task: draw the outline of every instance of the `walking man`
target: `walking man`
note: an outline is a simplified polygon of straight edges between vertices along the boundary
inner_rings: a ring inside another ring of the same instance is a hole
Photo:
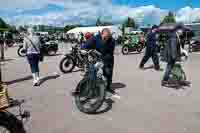
[[[158,26],[154,25],[150,31],[147,35],[146,49],[145,54],[139,66],[140,69],[143,69],[145,64],[149,59],[150,58],[152,58],[154,65],[155,70],[160,70],[159,59],[157,53],[156,47],[157,47],[156,43],[157,39],[156,38],[156,34],[158,30]]]

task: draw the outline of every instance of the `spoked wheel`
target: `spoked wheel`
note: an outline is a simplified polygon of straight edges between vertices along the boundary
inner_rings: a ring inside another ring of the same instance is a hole
[[[20,57],[25,57],[26,56],[26,52],[24,51],[23,47],[19,47],[17,52]]]
[[[122,49],[122,53],[123,55],[127,55],[129,52],[129,47],[127,46],[123,46]]]
[[[72,72],[72,71],[75,67],[76,64],[75,61],[74,61],[72,56],[67,55],[67,56],[62,59],[59,66],[61,71],[61,72],[66,73]]]
[[[88,85],[88,80],[82,79],[84,80],[81,80],[76,89],[76,90],[78,93],[79,94],[75,95],[75,103],[77,107],[81,112],[89,114],[95,113],[102,105],[104,101],[105,97],[105,84],[99,84],[94,88],[90,88],[89,83]]]

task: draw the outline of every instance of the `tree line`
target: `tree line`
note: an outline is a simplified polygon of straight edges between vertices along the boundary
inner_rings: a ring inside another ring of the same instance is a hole
[[[58,32],[66,32],[74,28],[79,27],[84,27],[84,25],[78,24],[75,24],[71,25],[67,25],[64,27],[58,27],[42,25],[33,26],[33,27],[37,32],[37,30],[45,32],[53,33]],[[128,17],[122,24],[122,25],[121,29],[124,34],[124,32],[126,27],[130,27],[136,29],[138,28],[138,26],[135,21],[134,18]],[[12,26],[8,24],[1,18],[0,19],[0,31],[8,30],[12,32],[16,32],[17,30],[15,26]],[[160,25],[166,24],[169,23],[176,23],[175,15],[171,12],[169,12],[164,18],[161,22]],[[96,26],[104,26],[113,25],[113,23],[108,21],[102,21],[100,17],[98,17],[96,21]],[[19,26],[18,30],[20,31],[24,31],[26,30],[28,26]]]

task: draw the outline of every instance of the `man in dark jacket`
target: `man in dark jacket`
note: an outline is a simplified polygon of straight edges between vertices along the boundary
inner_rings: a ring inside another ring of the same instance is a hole
[[[112,89],[111,88],[113,72],[114,62],[114,58],[115,42],[113,38],[112,37],[111,33],[109,29],[105,28],[106,29],[103,29],[101,33],[93,37],[84,44],[81,47],[81,48],[86,49],[95,49],[102,54],[102,58],[104,63],[104,75],[106,76],[107,80],[107,91],[113,94],[115,94],[115,91]]]
[[[156,49],[157,45],[156,44],[157,39],[156,38],[156,33],[158,30],[158,26],[154,25],[151,30],[147,35],[146,49],[145,54],[141,62],[139,67],[142,69],[144,68],[144,64],[148,61],[151,56],[154,64],[154,66],[156,70],[160,70],[159,61],[159,60]]]
[[[169,36],[169,41],[168,45],[165,46],[164,60],[167,62],[167,66],[165,72],[164,77],[161,84],[163,85],[161,86],[164,86],[168,84],[170,84],[170,75],[174,65],[175,65],[176,61],[180,58],[181,55],[180,42],[178,42],[177,33],[176,34],[177,30],[181,27],[176,27],[176,28],[170,31]]]

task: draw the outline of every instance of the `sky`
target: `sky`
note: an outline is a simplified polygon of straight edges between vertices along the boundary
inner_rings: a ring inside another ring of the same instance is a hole
[[[67,24],[77,24],[90,25],[95,23],[97,18],[100,17],[104,20],[111,21],[115,23],[119,23],[128,17],[133,17],[139,25],[155,24],[159,24],[160,22],[169,11],[173,11],[176,15],[176,20],[181,22],[188,23],[196,20],[200,20],[200,4],[199,0],[1,0],[0,11],[0,17],[6,20],[9,24],[16,25],[43,24],[48,25],[59,26],[63,26]]]

